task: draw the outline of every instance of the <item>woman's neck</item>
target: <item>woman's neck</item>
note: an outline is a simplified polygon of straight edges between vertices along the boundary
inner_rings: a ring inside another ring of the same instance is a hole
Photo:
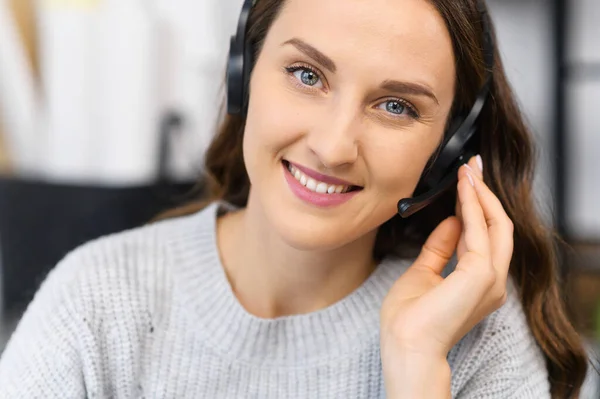
[[[284,316],[314,312],[332,305],[351,293],[363,283],[375,269],[376,265],[372,258],[372,250],[375,239],[375,233],[336,250],[324,252],[301,251],[286,244],[269,225],[260,208],[249,204],[248,208],[225,215],[218,220],[217,227],[218,245],[225,271],[235,294],[242,306],[250,313],[261,318],[275,318]]]

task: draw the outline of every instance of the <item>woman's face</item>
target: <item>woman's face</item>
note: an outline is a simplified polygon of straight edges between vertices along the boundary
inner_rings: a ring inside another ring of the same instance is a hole
[[[268,33],[251,78],[249,107],[244,142],[244,158],[251,183],[250,202],[260,206],[268,222],[284,240],[294,247],[306,250],[330,250],[350,244],[361,238],[373,238],[379,226],[395,215],[398,200],[412,195],[428,160],[440,143],[453,100],[455,87],[454,57],[451,40],[443,19],[434,7],[425,0],[288,0]]]

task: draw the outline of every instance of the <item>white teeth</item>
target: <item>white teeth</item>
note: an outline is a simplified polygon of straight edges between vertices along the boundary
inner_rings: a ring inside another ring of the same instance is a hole
[[[328,185],[325,183],[319,183],[316,188],[316,192],[319,193],[323,194],[327,193],[328,189]]]
[[[322,182],[317,181],[305,175],[299,170],[290,164],[288,164],[288,169],[293,176],[304,186],[311,191],[316,192],[320,194],[339,194],[344,193],[348,191],[350,187],[348,186],[332,185]]]

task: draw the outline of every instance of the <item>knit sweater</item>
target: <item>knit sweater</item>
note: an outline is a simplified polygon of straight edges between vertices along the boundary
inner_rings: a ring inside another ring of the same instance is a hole
[[[389,259],[382,262],[368,279],[350,295],[321,311],[266,320],[250,315],[236,299],[221,264],[216,241],[216,220],[219,206],[214,204],[193,215],[163,221],[96,240],[73,251],[50,273],[25,313],[0,360],[0,399],[37,398],[278,398],[385,398],[379,344],[379,312],[382,301],[393,283],[411,263],[407,260]],[[464,337],[448,355],[452,376],[451,389],[454,398],[549,398],[549,385],[543,357],[528,328],[515,288],[510,284],[508,301]]]

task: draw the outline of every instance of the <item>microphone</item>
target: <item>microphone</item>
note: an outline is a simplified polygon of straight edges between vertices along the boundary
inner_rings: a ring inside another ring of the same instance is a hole
[[[468,155],[464,154],[460,156],[451,171],[437,184],[420,195],[410,198],[404,198],[399,201],[397,206],[399,215],[403,218],[407,218],[431,204],[441,195],[453,186],[456,186],[458,179],[457,173],[459,168],[469,160],[472,154]]]

